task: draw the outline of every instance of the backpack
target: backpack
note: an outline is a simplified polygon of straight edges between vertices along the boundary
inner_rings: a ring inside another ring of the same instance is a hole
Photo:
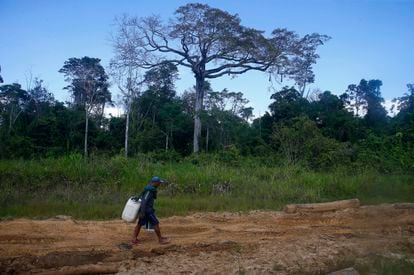
[[[146,206],[148,201],[148,197],[149,197],[151,191],[147,190],[149,191],[143,191],[140,196],[141,203],[140,207],[138,211],[138,216],[139,218],[143,218],[145,216],[146,210]]]

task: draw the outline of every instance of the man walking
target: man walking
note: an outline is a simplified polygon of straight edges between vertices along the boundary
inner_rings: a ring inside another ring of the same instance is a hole
[[[157,189],[164,181],[157,177],[153,177],[150,183],[145,187],[143,192],[141,196],[141,206],[139,212],[139,219],[137,224],[134,230],[132,238],[132,244],[138,244],[139,242],[137,238],[140,232],[141,227],[148,223],[151,224],[158,238],[160,244],[165,244],[169,243],[168,238],[162,236],[159,226],[159,222],[155,214],[154,201],[157,197]]]

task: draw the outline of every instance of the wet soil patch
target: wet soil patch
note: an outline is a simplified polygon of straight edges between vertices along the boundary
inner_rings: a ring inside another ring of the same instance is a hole
[[[57,268],[67,266],[78,266],[88,264],[95,264],[102,261],[109,256],[106,253],[93,251],[69,251],[65,252],[54,252],[41,256],[23,256],[19,257],[7,258],[0,259],[0,273],[10,273],[10,274],[33,270],[34,269],[44,269]]]

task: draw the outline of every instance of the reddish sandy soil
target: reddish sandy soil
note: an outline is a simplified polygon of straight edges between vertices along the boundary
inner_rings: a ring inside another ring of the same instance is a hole
[[[240,273],[255,274],[260,273],[287,274],[308,273],[315,274],[333,271],[347,267],[354,267],[358,270],[360,266],[368,265],[377,257],[386,257],[414,264],[414,204],[402,208],[395,205],[364,206],[356,209],[347,209],[335,212],[286,214],[282,212],[256,211],[242,214],[236,213],[197,213],[183,217],[173,217],[161,219],[161,228],[164,234],[172,239],[169,245],[159,245],[154,233],[144,231],[140,236],[142,243],[131,248],[127,246],[134,225],[125,223],[120,220],[104,221],[80,221],[63,217],[46,220],[19,219],[0,222],[0,273],[34,273],[57,274],[110,273],[159,273],[164,274],[187,273]]]

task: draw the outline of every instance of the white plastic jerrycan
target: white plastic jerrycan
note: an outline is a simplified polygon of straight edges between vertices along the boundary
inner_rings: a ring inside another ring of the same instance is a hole
[[[122,213],[122,219],[127,222],[131,222],[129,223],[135,222],[138,216],[138,212],[141,204],[141,199],[137,200],[133,197],[131,197],[127,202]]]

